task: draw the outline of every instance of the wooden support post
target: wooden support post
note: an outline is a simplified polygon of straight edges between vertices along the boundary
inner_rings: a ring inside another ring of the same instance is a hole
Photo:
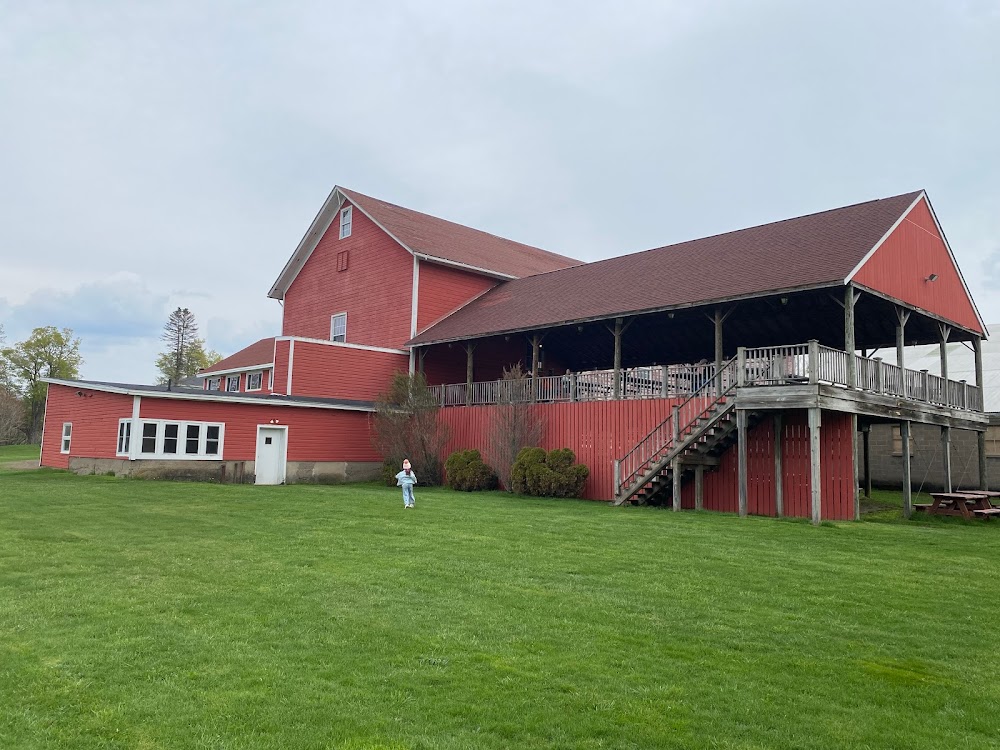
[[[988,481],[987,461],[986,452],[986,432],[977,432],[977,445],[979,477],[979,489],[985,490],[989,490]]]
[[[672,510],[676,512],[681,510],[681,490],[682,466],[679,458],[675,458],[672,462]]]
[[[808,348],[808,360],[807,364],[809,383],[814,384],[818,383],[819,379],[819,343],[817,339],[812,339],[807,342]]]
[[[863,471],[864,491],[866,498],[871,499],[872,487],[870,459],[870,442],[871,424],[864,424],[862,427],[862,433],[863,443],[862,447],[863,455]]]
[[[983,369],[982,344],[981,338],[977,337],[973,339],[973,346],[975,366],[976,384],[979,395],[979,409],[985,410],[984,390]],[[984,469],[981,472],[981,476],[986,476],[982,473]]]
[[[623,320],[622,318],[616,318],[613,331],[614,339],[614,362],[613,367],[614,371],[613,398],[617,401],[621,396],[621,343]]]
[[[813,524],[819,524],[822,518],[821,505],[822,490],[821,461],[821,412],[820,408],[808,408],[808,421],[810,437],[810,479],[811,501],[811,519]]]
[[[844,322],[845,350],[847,354],[847,383],[849,390],[857,387],[857,368],[855,336],[855,305],[860,294],[852,285],[848,284],[845,291],[844,310]]]
[[[951,443],[951,429],[948,425],[941,427],[942,457],[943,463],[943,484],[945,491],[949,493],[953,491],[952,478],[951,453],[950,451]]]
[[[940,335],[939,347],[940,363],[940,376],[946,381],[944,385],[945,389],[945,403],[950,406],[949,399],[950,393],[947,385],[948,375],[948,360],[947,345],[951,330],[951,326],[942,323],[938,323]]]
[[[738,488],[739,514],[742,518],[748,515],[747,473],[747,413],[745,409],[736,409],[737,418],[738,452]]]
[[[614,495],[616,501],[621,492],[621,475],[620,460],[616,459],[613,462],[613,473]]]
[[[575,402],[578,401],[578,373],[572,372],[570,378],[570,395],[571,401]]]
[[[860,497],[861,491],[859,483],[858,442],[858,416],[852,413],[851,418],[852,450],[851,452],[853,468],[853,490],[854,520],[860,520]]]
[[[744,387],[746,383],[746,356],[745,347],[740,346],[737,350],[737,387]]]
[[[661,365],[661,397],[666,398],[668,397],[668,378],[669,370],[667,365]]]
[[[901,446],[903,477],[903,512],[904,518],[910,519],[912,512],[912,489],[910,451],[910,422],[905,420],[900,423]]]
[[[704,501],[704,466],[698,464],[695,468],[695,509],[699,511],[703,509]]]
[[[472,344],[466,344],[464,348],[466,352],[466,405],[468,406],[472,404],[473,388],[473,355],[476,345]]]
[[[531,337],[532,352],[531,389],[531,403],[537,402],[538,386],[537,379],[539,375],[540,365],[540,358],[541,336],[536,333]]]
[[[775,462],[774,466],[775,474],[775,513],[777,517],[783,517],[783,414],[779,412],[775,414],[773,418],[774,430],[774,456]]]
[[[724,357],[723,340],[723,323],[725,319],[721,308],[717,308],[714,313],[714,354],[716,378],[716,396],[720,397],[723,391],[722,374],[723,359]]]
[[[905,357],[904,353],[905,345],[905,326],[911,313],[897,306],[895,309],[897,317],[896,336],[897,365],[900,369],[905,368]],[[901,386],[900,395],[904,398],[908,398],[907,387],[907,380],[904,372],[900,372]]]

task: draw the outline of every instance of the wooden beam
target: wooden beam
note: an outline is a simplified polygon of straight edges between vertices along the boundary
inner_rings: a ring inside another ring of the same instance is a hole
[[[614,400],[620,399],[621,395],[620,387],[621,385],[621,340],[623,329],[623,318],[616,318],[614,328],[612,332],[614,336],[614,363],[613,368],[614,372],[613,395]]]
[[[905,345],[905,326],[910,316],[910,312],[896,305],[895,310],[897,318],[896,335],[897,365],[901,368],[905,367],[905,357],[904,353]],[[903,386],[904,394],[906,389],[904,376],[904,384]]]
[[[852,438],[851,445],[852,449],[851,451],[853,471],[853,510],[854,520],[860,520],[860,499],[861,491],[859,481],[858,444],[858,419],[857,415],[851,415],[851,430]]]
[[[723,391],[722,376],[722,366],[724,354],[723,347],[723,323],[725,319],[721,308],[716,308],[714,315],[714,354],[716,378],[716,396],[720,395]]]
[[[953,491],[952,478],[951,453],[951,428],[944,425],[941,429],[942,455],[943,465],[943,484],[945,491],[949,493]]]
[[[863,471],[864,491],[866,498],[871,499],[872,487],[870,460],[870,441],[871,425],[866,423],[862,427],[863,449]]]
[[[704,467],[700,465],[695,467],[695,510],[702,510],[704,503]]]
[[[738,477],[739,516],[744,517],[748,516],[747,460],[748,462],[747,447],[747,411],[742,409],[736,409],[737,419]]]
[[[473,356],[476,346],[475,344],[466,344],[464,347],[467,355],[466,368],[466,406],[470,405],[472,400],[473,382]]]
[[[780,411],[773,416],[774,429],[775,485],[775,512],[777,517],[783,517],[783,428],[783,414]]]
[[[681,488],[682,470],[680,461],[675,458],[672,463],[672,510],[676,512],[681,510]]]
[[[948,363],[947,344],[951,331],[951,327],[945,324],[938,323],[938,327],[940,334],[939,350],[940,360],[940,376],[947,381],[948,377]],[[945,386],[947,389],[947,382]]]
[[[977,432],[977,448],[978,458],[979,480],[979,488],[985,490],[989,490],[988,481],[987,461],[986,450],[986,432]]]
[[[856,373],[857,365],[855,357],[855,306],[860,294],[852,285],[848,284],[845,291],[844,306],[844,327],[845,351],[848,355],[846,375],[849,388],[855,388],[857,384],[857,377]]]
[[[910,451],[910,422],[905,420],[900,422],[901,447],[903,476],[903,514],[905,518],[910,519],[912,512],[912,489]]]
[[[979,389],[981,403],[985,409],[984,377],[983,370],[982,343],[982,339],[978,337],[973,339],[973,347],[975,367],[976,385]]]
[[[821,505],[822,478],[821,473],[821,442],[820,438],[821,420],[821,409],[811,407],[808,411],[808,419],[810,438],[810,469],[811,519],[813,524],[819,524],[822,518]]]

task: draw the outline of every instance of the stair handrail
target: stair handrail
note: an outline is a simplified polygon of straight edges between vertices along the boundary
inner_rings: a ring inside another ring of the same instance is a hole
[[[622,490],[651,460],[673,442],[675,431],[672,424],[675,414],[679,416],[687,411],[688,405],[697,399],[704,399],[709,391],[716,391],[715,399],[697,411],[696,415],[677,431],[677,435],[685,435],[691,425],[707,410],[713,407],[733,392],[737,385],[738,380],[734,375],[738,358],[734,357],[723,365],[714,376],[697,389],[656,426],[626,454],[617,463],[615,495],[620,495]],[[634,454],[650,445],[656,435],[666,433],[666,438],[656,442],[655,450],[642,453],[638,462]]]

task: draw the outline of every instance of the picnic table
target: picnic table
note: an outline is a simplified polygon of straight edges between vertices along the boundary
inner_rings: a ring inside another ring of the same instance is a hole
[[[929,493],[935,502],[931,504],[924,504],[914,505],[914,509],[925,511],[930,514],[960,516],[970,520],[975,517],[986,519],[1000,515],[1000,508],[994,508],[991,503],[991,497],[1000,497],[1000,492],[970,490],[959,492],[947,492]]]

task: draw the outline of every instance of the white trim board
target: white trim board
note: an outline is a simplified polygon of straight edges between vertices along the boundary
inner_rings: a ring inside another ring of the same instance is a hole
[[[78,381],[43,378],[42,382],[79,389],[151,398],[222,403],[276,406],[369,412],[375,411],[374,407],[364,406],[287,401],[280,395],[250,398],[213,396],[208,392],[194,390],[186,392],[164,391],[160,392],[140,391],[123,386],[91,383],[84,381]]]
[[[372,351],[394,354],[404,355],[408,355],[408,350],[389,348],[343,342],[335,342],[327,340],[310,338],[295,336],[282,336],[276,338],[276,340],[309,343],[343,348]]]
[[[222,370],[204,371],[197,373],[195,377],[204,378],[214,377],[222,375],[228,375],[250,371],[260,371],[275,367],[273,360],[272,362],[259,364],[236,368],[231,368]]]

